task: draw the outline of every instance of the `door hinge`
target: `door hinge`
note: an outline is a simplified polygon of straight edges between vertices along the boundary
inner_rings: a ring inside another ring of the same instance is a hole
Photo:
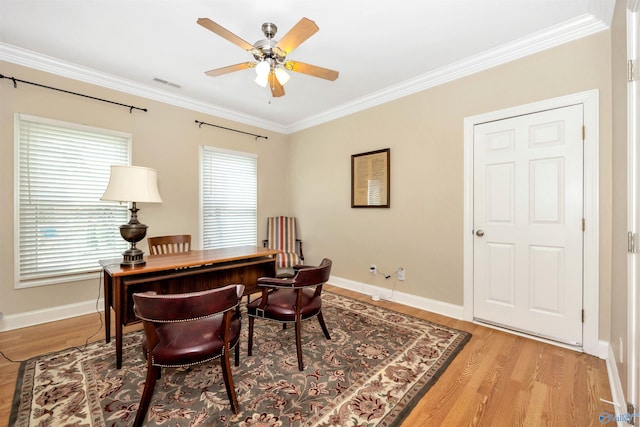
[[[629,231],[628,234],[628,253],[636,253],[636,233]]]
[[[582,138],[583,142],[584,142],[586,135],[586,130],[584,124],[582,127]]]
[[[581,322],[584,323],[585,319],[585,313],[583,308],[581,311]]]
[[[632,82],[638,79],[636,61],[632,60],[628,60],[627,74],[628,82]]]
[[[583,233],[586,229],[586,223],[585,218],[582,218],[581,225],[581,226]]]
[[[627,415],[629,415],[629,419],[624,421],[627,421],[630,425],[635,425],[635,418],[637,415],[635,411],[635,406],[632,402],[627,402]]]

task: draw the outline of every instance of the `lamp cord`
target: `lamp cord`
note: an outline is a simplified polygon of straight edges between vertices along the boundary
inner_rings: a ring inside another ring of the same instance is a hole
[[[102,313],[99,308],[99,302],[101,294],[102,283],[103,277],[103,273],[101,272],[99,277],[98,284],[98,295],[95,304],[95,308],[98,315],[99,315],[100,325],[94,333],[87,337],[83,346],[71,346],[70,349],[74,349],[81,352],[85,351],[89,343],[89,340],[98,334],[103,327],[104,323]],[[13,359],[9,357],[0,349],[0,354],[3,358],[12,363],[20,363],[25,362],[30,359],[20,360],[22,359]]]

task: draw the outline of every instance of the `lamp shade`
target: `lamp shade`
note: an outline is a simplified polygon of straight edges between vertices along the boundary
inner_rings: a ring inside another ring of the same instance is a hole
[[[109,183],[101,199],[105,200],[125,202],[162,203],[157,184],[157,171],[154,169],[137,166],[112,165]]]

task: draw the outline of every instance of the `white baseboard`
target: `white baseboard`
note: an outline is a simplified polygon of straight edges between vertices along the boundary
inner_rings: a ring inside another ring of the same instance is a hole
[[[345,289],[357,292],[384,300],[396,302],[408,306],[453,318],[463,320],[463,307],[457,305],[430,299],[417,296],[368,284],[334,276],[330,276],[329,284]]]
[[[35,325],[69,318],[83,315],[93,313],[97,311],[104,312],[104,301],[101,297],[98,301],[94,300],[65,305],[39,310],[30,311],[12,315],[5,315],[0,322],[0,332],[12,330]]]
[[[605,359],[611,392],[613,405],[611,409],[611,413],[615,412],[618,427],[628,426],[628,424],[621,419],[625,418],[620,415],[628,413],[624,393],[617,368],[616,357],[613,348],[610,343],[606,343],[607,347],[607,356]]]
[[[329,283],[338,287],[378,297],[383,300],[387,300],[442,315],[462,320],[462,307],[456,305],[429,299],[372,285],[332,276]],[[101,297],[98,303],[94,300],[54,307],[11,315],[5,315],[0,322],[0,332],[11,330],[83,315],[104,310],[104,301]]]

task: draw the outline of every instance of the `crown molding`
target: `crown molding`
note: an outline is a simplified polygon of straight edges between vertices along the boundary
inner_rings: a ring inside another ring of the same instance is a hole
[[[4,43],[0,43],[0,59],[9,62],[72,79],[92,84],[179,107],[265,129],[281,133],[286,133],[286,127],[248,115],[207,103],[191,98],[177,95],[135,82],[92,69],[74,64]]]
[[[609,28],[603,21],[591,14],[586,14],[548,29],[503,45],[480,54],[452,64],[376,92],[351,102],[298,122],[287,127],[287,133],[293,133],[389,102],[415,93],[483,71],[544,50],[591,35]]]

